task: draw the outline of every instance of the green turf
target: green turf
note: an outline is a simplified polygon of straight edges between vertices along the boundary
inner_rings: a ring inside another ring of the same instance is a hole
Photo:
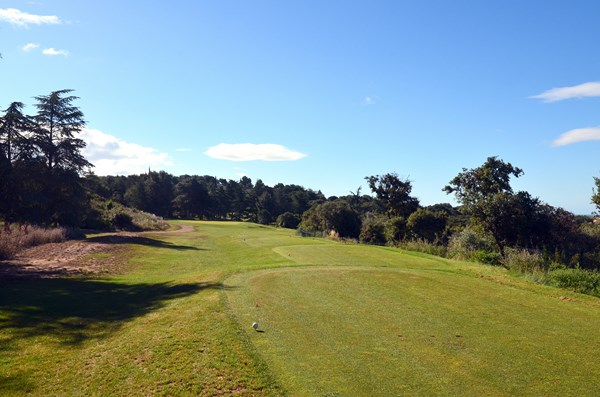
[[[549,294],[509,287],[481,278],[436,271],[383,268],[328,267],[261,271],[238,276],[228,280],[230,302],[244,325],[258,320],[264,333],[250,332],[252,339],[269,364],[293,395],[389,396],[394,395],[536,396],[550,395],[595,396],[600,387],[599,349],[596,343],[600,324],[600,312],[573,302],[561,301]]]
[[[219,395],[275,396],[284,394],[313,396],[430,395],[504,395],[595,396],[600,388],[600,300],[512,278],[501,269],[443,259],[386,248],[337,243],[328,240],[296,237],[292,231],[239,223],[193,222],[196,232],[156,234],[120,241],[128,246],[126,272],[99,280],[77,278],[0,282],[0,395],[78,396]],[[257,319],[265,332],[255,332],[249,325]]]

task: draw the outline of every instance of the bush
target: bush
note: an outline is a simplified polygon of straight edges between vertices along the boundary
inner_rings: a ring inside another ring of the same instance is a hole
[[[501,262],[501,255],[497,252],[492,252],[480,249],[472,253],[472,258],[478,262],[491,265],[499,265]]]
[[[600,298],[600,273],[593,271],[589,271],[581,269],[569,269],[565,268],[551,271],[548,273],[547,282],[549,284],[557,287],[569,289],[577,292],[596,296]]]
[[[361,230],[359,237],[360,242],[370,244],[383,245],[386,243],[385,226],[385,218],[380,216],[375,216],[369,215],[365,217],[362,223]]]
[[[522,249],[517,249],[507,248],[505,251],[505,257],[503,262],[504,266],[508,269],[517,271],[521,273],[531,273],[545,269],[548,267],[544,258],[539,252]]]
[[[91,200],[91,208],[88,213],[81,226],[85,228],[100,230],[109,230],[114,228],[132,230],[165,230],[170,227],[161,217],[135,209],[124,206],[116,201],[106,200],[98,196],[93,196]]]
[[[405,238],[407,230],[407,222],[405,218],[400,216],[396,217],[393,217],[388,220],[385,225],[385,237],[387,242],[391,244],[401,241]]]
[[[338,200],[319,203],[315,203],[310,209],[304,212],[300,226],[305,230],[313,232],[323,232],[327,234],[333,230],[342,238],[356,238],[360,235],[361,225],[361,219],[355,210],[344,200],[338,198]]]
[[[447,257],[447,249],[444,245],[439,245],[423,240],[406,240],[399,243],[398,247],[406,250],[424,253],[441,257]]]
[[[482,252],[492,253],[496,252],[495,245],[492,239],[486,235],[469,228],[466,228],[451,236],[448,246],[448,257],[461,260],[477,260],[483,257]]]
[[[115,214],[111,222],[114,227],[118,229],[127,230],[135,229],[131,215],[124,213],[118,213],[116,214]]]
[[[298,216],[297,215],[290,212],[286,212],[282,214],[281,214],[277,217],[276,222],[277,227],[293,229],[297,228],[300,222],[300,220]]]
[[[447,218],[445,213],[432,211],[422,208],[420,208],[411,214],[408,218],[406,226],[413,237],[431,242],[442,237],[446,228]]]

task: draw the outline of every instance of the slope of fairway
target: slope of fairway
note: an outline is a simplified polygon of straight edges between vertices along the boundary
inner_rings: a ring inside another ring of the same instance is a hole
[[[0,396],[214,396],[218,395],[271,396],[474,395],[506,395],[597,396],[599,381],[600,300],[511,278],[502,269],[449,260],[382,247],[364,246],[296,236],[294,231],[233,222],[177,222],[193,226],[195,231],[122,236],[117,240],[125,249],[117,251],[120,272],[96,278],[68,277],[0,280]],[[264,332],[254,332],[249,324],[258,319]]]
[[[44,279],[18,279],[0,280],[0,396],[211,396],[220,395],[265,396],[280,395],[276,382],[227,312],[222,297],[222,281],[227,275],[239,270],[277,266],[289,262],[269,247],[259,248],[249,246],[244,239],[270,237],[274,242],[292,240],[293,231],[282,232],[248,224],[186,222],[196,228],[195,232],[143,234],[143,238],[122,239],[127,250],[119,260],[128,261],[125,272],[93,279],[75,277]]]
[[[329,262],[338,266],[276,269],[240,274],[227,280],[227,297],[241,324],[245,324],[253,343],[291,395],[389,396],[394,395],[540,396],[544,395],[577,396],[596,396],[600,387],[600,344],[600,306],[592,300],[559,300],[558,291],[498,277],[479,275],[464,265],[372,247],[338,245],[280,247],[275,250],[304,264]],[[257,320],[263,332],[254,332],[247,326]]]

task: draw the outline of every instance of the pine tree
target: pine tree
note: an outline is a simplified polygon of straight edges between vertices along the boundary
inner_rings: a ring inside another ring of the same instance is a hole
[[[82,156],[81,151],[86,145],[83,140],[75,137],[85,126],[84,116],[80,109],[72,104],[79,97],[67,95],[73,90],[66,89],[52,92],[48,95],[34,97],[39,102],[34,106],[39,110],[34,119],[36,123],[35,132],[35,141],[40,150],[41,156],[48,170],[52,170],[56,168],[69,171],[73,171],[80,174],[87,168],[93,166]]]

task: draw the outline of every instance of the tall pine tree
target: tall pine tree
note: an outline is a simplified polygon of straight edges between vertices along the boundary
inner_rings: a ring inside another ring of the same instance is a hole
[[[47,169],[52,170],[56,168],[75,172],[80,174],[86,169],[92,166],[81,154],[81,150],[85,148],[85,142],[81,139],[75,137],[85,126],[84,116],[80,109],[72,104],[78,97],[69,95],[73,90],[66,89],[52,92],[48,95],[34,97],[38,102],[34,105],[39,111],[34,118],[36,125],[34,132],[35,141],[38,146]]]
[[[81,139],[76,137],[86,125],[83,114],[79,108],[72,103],[79,97],[69,95],[73,90],[66,89],[52,92],[48,95],[34,97],[38,101],[35,105],[39,112],[33,117],[35,124],[33,132],[33,141],[37,149],[37,163],[42,165],[41,169],[36,173],[37,181],[36,186],[41,187],[45,197],[45,201],[37,200],[34,204],[43,206],[38,211],[42,218],[32,220],[37,222],[76,225],[88,205],[88,199],[81,181],[80,175],[92,166],[83,156],[81,152],[87,144]]]

